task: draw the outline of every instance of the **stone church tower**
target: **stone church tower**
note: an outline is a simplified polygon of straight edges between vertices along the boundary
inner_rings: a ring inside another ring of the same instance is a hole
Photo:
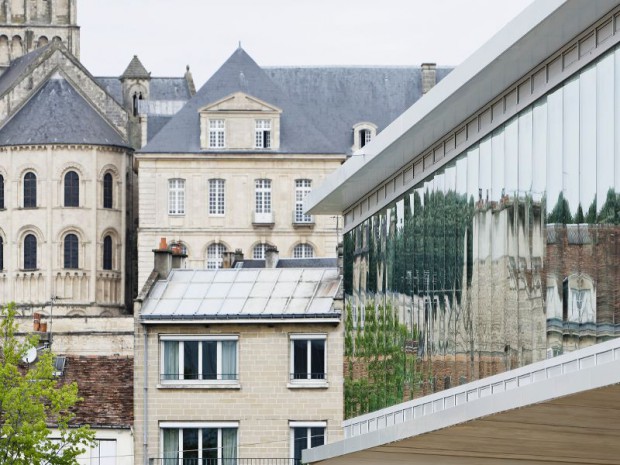
[[[0,72],[4,71],[13,60],[55,40],[62,42],[75,57],[79,58],[80,47],[79,34],[79,27],[76,22],[76,6],[77,0],[0,0]]]

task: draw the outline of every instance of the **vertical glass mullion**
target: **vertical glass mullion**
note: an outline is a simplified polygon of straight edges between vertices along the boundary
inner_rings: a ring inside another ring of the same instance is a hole
[[[221,341],[217,341],[216,352],[216,379],[221,381],[222,377],[222,343]]]
[[[184,370],[184,343],[183,341],[179,341],[179,368],[178,379],[181,380],[185,380],[184,375],[185,377]]]
[[[197,377],[198,381],[203,379],[203,375],[202,366],[203,366],[202,361],[203,355],[202,346],[202,342],[201,340],[198,344],[198,370]]]
[[[311,340],[307,340],[307,379],[312,379],[312,360],[311,351],[312,353],[311,346]]]

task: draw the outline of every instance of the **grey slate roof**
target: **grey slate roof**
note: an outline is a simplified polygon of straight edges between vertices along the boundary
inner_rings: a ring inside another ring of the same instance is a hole
[[[332,144],[310,121],[306,116],[305,109],[295,104],[288,96],[254,61],[243,49],[238,48],[220,68],[156,136],[140,152],[155,153],[202,153],[200,146],[199,119],[198,110],[203,107],[239,91],[243,92],[277,107],[283,110],[280,129],[280,153],[339,153]]]
[[[209,270],[174,269],[165,280],[160,280],[155,283],[142,305],[140,317],[144,321],[169,320],[173,319],[188,320],[245,320],[267,319],[272,320],[293,319],[340,318],[340,311],[334,308],[333,302],[338,292],[341,280],[336,268],[317,268],[307,269],[299,268],[273,269],[231,269]]]
[[[187,82],[184,77],[151,77],[150,84],[149,100],[162,100],[185,101],[189,100],[191,96]],[[95,77],[94,79],[112,96],[116,102],[122,105],[122,85],[119,77]]]
[[[244,50],[239,47],[178,114],[170,122],[141,152],[152,153],[202,153],[200,148],[198,109],[239,91],[244,92],[282,109],[279,153],[328,153],[349,154],[353,143],[353,125],[362,122],[373,122],[380,131],[422,96],[421,71],[419,67],[310,67],[260,68]],[[449,72],[449,68],[437,68],[436,73],[438,82]]]
[[[122,79],[146,79],[150,77],[150,74],[143,65],[135,54],[128,66],[121,76]]]
[[[0,146],[15,145],[44,144],[86,144],[125,147],[130,147],[118,132],[63,78],[57,74],[46,82],[24,105],[21,109],[0,128]]]
[[[0,77],[0,95],[3,95],[24,72],[30,64],[34,63],[37,59],[54,46],[54,42],[39,48],[27,54],[12,61],[11,66],[4,71]]]
[[[324,258],[280,258],[276,264],[276,268],[337,268],[337,258]],[[259,269],[265,269],[265,259],[244,259],[244,260],[235,264],[235,268],[252,269],[254,268]]]

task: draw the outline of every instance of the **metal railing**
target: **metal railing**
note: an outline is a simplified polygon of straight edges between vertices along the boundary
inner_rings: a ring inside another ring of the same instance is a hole
[[[327,374],[322,372],[320,373],[309,373],[303,372],[305,373],[290,373],[290,381],[294,382],[295,381],[327,381]]]
[[[289,458],[233,458],[229,459],[221,458],[149,458],[149,465],[301,465],[301,461],[299,459]]]
[[[160,373],[160,382],[189,381],[239,381],[239,373],[219,373],[217,374],[213,373],[209,374],[187,373]]]

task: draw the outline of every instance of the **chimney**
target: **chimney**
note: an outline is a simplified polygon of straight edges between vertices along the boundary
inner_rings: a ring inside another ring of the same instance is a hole
[[[424,63],[421,65],[422,81],[422,86],[423,94],[426,94],[436,83],[436,63]]]
[[[187,258],[187,254],[183,253],[183,249],[179,243],[173,243],[170,248],[172,253],[171,260],[171,268],[176,269],[185,268],[185,259]]]
[[[168,248],[166,238],[163,236],[160,240],[159,249],[153,249],[154,255],[154,269],[158,274],[160,279],[164,279],[167,278],[172,268],[172,252]]]
[[[224,269],[228,269],[232,268],[234,253],[235,252],[226,251],[222,253],[222,268]]]
[[[234,253],[234,257],[233,266],[238,262],[243,262],[244,258],[244,255],[241,249],[236,249]]]
[[[343,276],[344,272],[344,265],[343,260],[344,250],[344,246],[343,242],[339,242],[336,247],[337,255],[337,262],[338,272],[340,276]]]
[[[275,247],[268,247],[265,251],[265,268],[276,268],[279,258],[279,252],[277,248]]]

